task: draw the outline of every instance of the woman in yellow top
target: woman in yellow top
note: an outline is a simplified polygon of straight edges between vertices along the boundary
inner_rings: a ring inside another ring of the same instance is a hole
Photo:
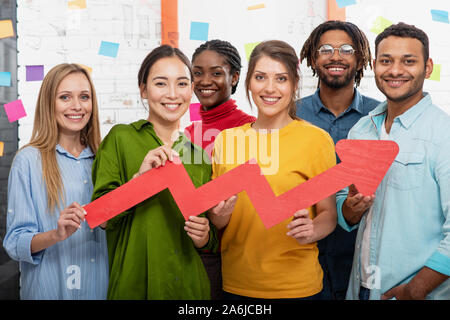
[[[336,161],[333,139],[323,130],[296,117],[295,103],[299,82],[298,59],[294,49],[288,43],[273,40],[260,43],[253,51],[251,55],[245,84],[249,101],[251,96],[258,109],[258,117],[256,121],[242,126],[222,131],[216,139],[213,156],[213,178],[217,177],[252,158],[256,159],[272,189],[277,196],[289,190],[335,165]],[[210,219],[220,229],[225,227],[222,242],[222,258],[223,286],[225,297],[232,299],[248,298],[281,299],[301,298],[320,299],[323,273],[318,260],[318,251],[316,243],[334,230],[337,221],[334,195],[323,200],[312,207],[293,213],[293,217],[282,222],[269,229],[265,228],[246,193],[242,192],[238,196],[234,209],[230,215],[215,214],[213,209],[209,214]]]

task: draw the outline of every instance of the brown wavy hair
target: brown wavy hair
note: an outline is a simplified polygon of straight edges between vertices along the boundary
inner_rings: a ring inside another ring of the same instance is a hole
[[[266,56],[283,64],[288,71],[289,79],[294,89],[291,96],[291,100],[289,106],[289,116],[293,119],[299,119],[296,114],[296,107],[295,100],[299,98],[299,93],[298,95],[300,78],[299,65],[299,61],[294,48],[284,41],[278,40],[268,40],[260,43],[254,48],[250,56],[247,73],[245,81],[246,95],[251,107],[250,90],[250,82],[257,62],[261,57]]]

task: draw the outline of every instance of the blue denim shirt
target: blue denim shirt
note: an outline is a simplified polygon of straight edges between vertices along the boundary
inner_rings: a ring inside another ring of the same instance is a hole
[[[322,294],[322,299],[343,298],[347,289],[352,263],[356,235],[356,231],[350,233],[337,226],[335,230],[325,238],[318,242],[319,254],[319,260],[324,271],[324,288]],[[361,95],[356,88],[354,92],[354,98],[350,106],[341,114],[337,117],[323,105],[319,95],[319,88],[314,94],[303,98],[297,102],[297,115],[301,118],[327,131],[333,139],[335,144],[342,139],[346,139],[349,131],[357,122],[360,118],[366,115],[377,106],[380,102],[377,100]]]
[[[433,104],[429,95],[425,93],[421,101],[401,115],[395,118],[389,134],[391,139],[399,145],[400,151],[378,188],[373,206],[369,251],[369,264],[373,266],[374,288],[371,288],[370,299],[380,299],[381,294],[394,287],[408,282],[425,266],[446,275],[450,275],[450,116]],[[382,125],[386,115],[388,103],[384,102],[357,123],[349,133],[349,139],[363,139],[374,140],[379,139]],[[360,262],[362,237],[365,226],[365,215],[359,224],[354,258],[347,299],[358,299],[361,276],[361,267]],[[448,279],[429,294],[426,299],[450,299],[450,279]],[[342,204],[347,196],[345,190],[337,194],[338,223],[347,231],[358,227],[348,225],[342,215]]]
[[[32,238],[38,233],[56,229],[60,210],[49,210],[47,206],[47,192],[43,183],[41,159],[39,150],[33,147],[27,147],[20,150],[15,157],[11,167],[8,183],[8,200],[7,229],[3,244],[7,252],[11,258],[20,262],[21,280],[20,297],[24,300],[34,299],[45,300],[62,299],[66,300],[91,299],[106,299],[109,275],[108,270],[108,257],[105,231],[98,228],[90,229],[86,222],[82,222],[82,227],[66,239],[36,253],[31,253],[30,246]],[[66,207],[76,200],[81,206],[90,202],[93,189],[91,171],[94,155],[89,147],[85,148],[77,158],[65,150],[58,144],[55,152],[64,188],[64,199]]]

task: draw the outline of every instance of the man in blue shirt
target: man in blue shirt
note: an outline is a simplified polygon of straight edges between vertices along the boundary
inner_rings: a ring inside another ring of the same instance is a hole
[[[349,131],[360,118],[366,115],[380,103],[378,101],[360,94],[356,88],[360,83],[364,69],[371,65],[371,56],[369,44],[363,32],[355,25],[349,22],[335,21],[327,21],[315,28],[305,43],[300,54],[301,61],[306,58],[307,64],[319,78],[318,88],[314,94],[297,101],[297,115],[302,118],[327,131],[336,143],[342,139],[346,139]],[[338,225],[334,232],[325,238],[318,242],[319,254],[319,260],[324,271],[322,299],[333,299],[340,300],[345,298],[351,269],[356,235],[356,231],[348,233]]]
[[[349,132],[349,139],[391,139],[399,145],[399,153],[377,190],[372,205],[360,204],[362,195],[352,191],[347,195],[345,190],[337,194],[338,223],[348,230],[356,229],[359,225],[352,271],[347,297],[349,299],[450,299],[450,192],[450,116],[432,103],[430,95],[423,92],[424,79],[429,77],[433,69],[433,63],[429,56],[429,44],[427,35],[421,29],[402,23],[390,26],[378,35],[375,41],[376,55],[374,66],[376,84],[387,100],[359,121]]]

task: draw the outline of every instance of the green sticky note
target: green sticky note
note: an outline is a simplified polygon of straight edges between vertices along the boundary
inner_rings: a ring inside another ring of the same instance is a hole
[[[429,80],[440,81],[441,65],[442,64],[434,64],[433,69],[433,71],[429,78],[428,78]]]
[[[247,43],[244,45],[247,61],[249,61],[250,57],[251,54],[253,50],[260,42],[254,42],[252,43]]]
[[[394,23],[392,22],[387,19],[380,16],[378,17],[377,17],[373,24],[371,29],[369,30],[372,32],[376,34],[378,34],[382,32],[388,27]]]

